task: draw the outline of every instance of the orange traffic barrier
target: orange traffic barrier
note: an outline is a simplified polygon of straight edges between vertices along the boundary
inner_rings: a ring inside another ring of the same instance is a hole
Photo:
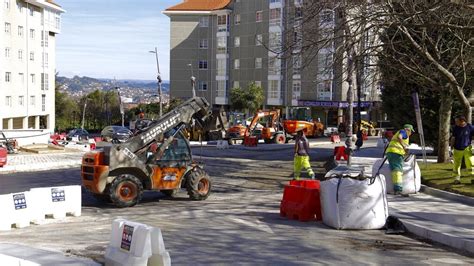
[[[338,146],[334,148],[334,155],[336,160],[341,160],[341,158],[342,158],[347,161],[348,159],[348,154],[346,154],[345,150],[345,146]]]
[[[2,167],[7,164],[7,155],[8,153],[6,148],[0,147],[0,167]]]
[[[303,222],[313,220],[322,220],[320,197],[320,180],[298,180],[296,181],[290,181],[289,185],[285,185],[283,196],[280,207],[280,216],[301,221]]]
[[[257,146],[258,140],[256,136],[245,136],[244,139],[244,146],[253,147]]]

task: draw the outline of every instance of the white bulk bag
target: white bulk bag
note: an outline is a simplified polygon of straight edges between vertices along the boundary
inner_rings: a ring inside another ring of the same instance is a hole
[[[410,155],[405,159],[403,166],[402,187],[403,187],[402,194],[412,194],[416,193],[420,190],[421,186],[421,172],[419,167],[416,161],[416,155]],[[387,159],[381,169],[380,167],[384,159],[378,159],[374,164],[372,168],[372,175],[374,176],[380,168],[379,173],[385,176],[386,181],[387,193],[394,194],[394,189],[393,184],[391,176],[391,172]]]
[[[388,215],[388,206],[386,197],[384,176],[381,175],[374,179],[374,183],[370,184],[370,179],[359,180],[352,178],[332,178],[321,182],[320,194],[322,213],[322,219],[324,224],[337,229],[379,229],[384,226]]]

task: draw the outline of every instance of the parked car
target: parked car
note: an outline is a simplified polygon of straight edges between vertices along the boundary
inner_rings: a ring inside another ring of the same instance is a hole
[[[89,132],[86,130],[81,128],[77,128],[69,131],[69,132],[66,136],[66,140],[70,141],[72,138],[77,137],[79,141],[80,140],[85,140],[89,139]]]
[[[133,137],[133,132],[127,128],[126,127],[118,126],[106,126],[101,132],[101,136],[103,141],[115,143],[121,143],[127,141],[132,135]]]

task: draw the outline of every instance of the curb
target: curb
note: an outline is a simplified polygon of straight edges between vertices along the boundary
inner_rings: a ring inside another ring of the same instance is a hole
[[[11,168],[6,168],[0,169],[0,177],[1,175],[17,173],[31,172],[44,171],[55,170],[72,168],[81,166],[81,162],[77,162],[79,163],[68,163],[70,164],[59,163],[52,165],[45,164],[40,166],[42,167],[28,165],[28,167],[24,167],[26,166],[24,165],[11,166]]]
[[[425,185],[421,185],[420,192],[422,192],[429,195],[441,198],[451,201],[453,201],[468,205],[474,207],[474,198],[469,197],[449,192],[430,187]]]
[[[470,254],[474,256],[474,240],[460,237],[456,235],[446,232],[452,232],[453,230],[452,226],[446,225],[444,231],[433,229],[433,227],[429,225],[429,221],[421,220],[413,220],[409,218],[404,215],[399,215],[398,212],[394,212],[394,215],[398,217],[405,227],[407,231],[420,237],[426,239],[445,245]],[[462,233],[460,228],[458,233]]]

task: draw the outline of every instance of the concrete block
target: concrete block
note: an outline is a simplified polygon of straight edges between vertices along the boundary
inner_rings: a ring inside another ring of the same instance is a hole
[[[34,200],[32,204],[33,208],[37,210],[40,214],[39,219],[34,221],[36,223],[40,223],[44,219],[46,215],[51,215],[55,219],[65,218],[67,213],[77,217],[81,215],[82,204],[81,191],[81,187],[77,185],[72,186],[51,187],[39,188],[34,188],[30,190]]]

